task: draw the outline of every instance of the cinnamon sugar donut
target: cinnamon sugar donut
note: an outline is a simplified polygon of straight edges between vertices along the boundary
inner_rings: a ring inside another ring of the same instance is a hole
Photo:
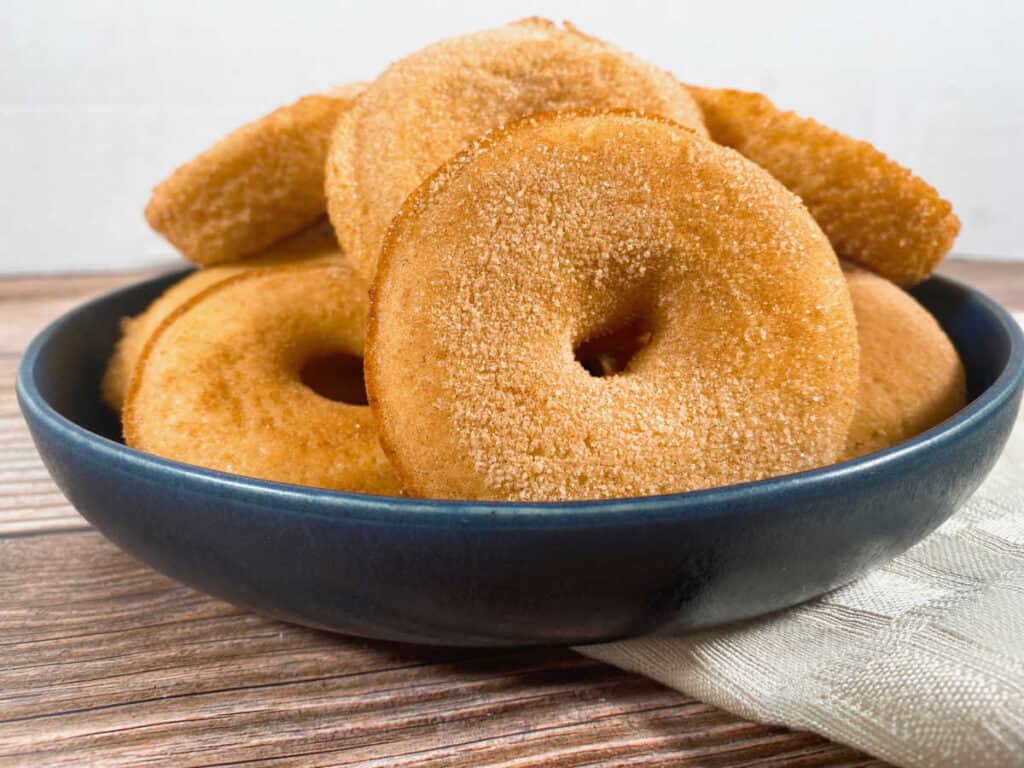
[[[121,337],[116,345],[101,382],[101,396],[114,410],[120,412],[132,373],[146,342],[167,316],[184,303],[207,288],[232,276],[252,269],[310,260],[340,259],[341,255],[329,223],[324,219],[321,223],[283,240],[244,261],[202,269],[192,273],[170,287],[140,315],[121,319]]]
[[[780,109],[762,94],[734,90],[690,88],[702,109],[712,139],[737,150],[766,169],[802,199],[829,238],[838,256],[862,265],[902,286],[922,281],[950,249],[961,226],[949,203],[922,179],[890,159],[867,142],[856,140],[812,120]]]
[[[844,267],[856,317],[861,354],[860,383],[857,406],[841,459],[850,459],[897,444],[933,427],[963,408],[966,400],[965,370],[953,345],[936,321],[914,298],[890,282],[863,270]]]
[[[337,123],[329,153],[326,185],[328,209],[343,250],[365,278],[372,279],[385,230],[407,196],[440,165],[470,141],[511,120],[527,115],[551,110],[592,107],[620,107],[664,115],[704,133],[700,112],[690,94],[674,77],[637,57],[580,32],[568,23],[562,28],[547,20],[532,18],[486,31],[446,40],[425,48],[392,65],[369,86],[356,105]]]
[[[366,365],[367,390],[386,449],[408,492],[428,497],[532,501],[636,496],[691,490],[794,472],[834,461],[844,444],[856,400],[858,352],[853,312],[843,276],[828,241],[796,197],[755,164],[671,121],[626,113],[580,113],[531,116],[494,133],[459,154],[411,194],[388,233],[372,294]],[[581,346],[610,337],[621,372],[595,377],[577,360]]]
[[[232,132],[209,149],[178,168],[155,188],[144,213],[150,225],[192,262],[203,266],[240,260],[315,222],[325,213],[324,166],[330,133],[338,116],[350,107],[364,87],[360,82],[302,98]]]
[[[401,489],[379,444],[373,416],[365,403],[361,371],[368,289],[347,263],[331,262],[251,271],[231,277],[194,296],[167,319],[149,341],[131,383],[123,415],[125,439],[129,446],[179,461],[257,478],[356,492],[397,494]]]

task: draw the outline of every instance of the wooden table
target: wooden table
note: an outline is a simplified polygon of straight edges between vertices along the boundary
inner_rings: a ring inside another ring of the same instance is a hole
[[[42,467],[18,411],[12,386],[17,361],[28,340],[47,321],[90,296],[145,276],[143,274],[0,280],[0,766],[123,765],[223,766],[249,762],[268,765],[472,766],[513,763],[517,765],[881,766],[880,762],[814,735],[754,724],[648,681],[563,650],[475,651],[426,648],[334,636],[262,618],[169,581],[108,543],[67,504]],[[951,262],[943,270],[980,285],[1008,305],[1024,308],[1024,266]]]

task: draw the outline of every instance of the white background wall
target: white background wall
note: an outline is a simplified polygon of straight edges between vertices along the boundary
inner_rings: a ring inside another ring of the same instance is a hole
[[[153,184],[175,166],[239,124],[307,92],[354,79],[370,79],[392,60],[433,40],[534,14],[570,19],[583,29],[641,53],[689,82],[763,90],[782,104],[873,142],[937,186],[954,203],[964,225],[956,251],[983,257],[1024,258],[1020,192],[1024,179],[1024,3],[900,2],[713,2],[441,2],[405,4],[375,0],[290,0],[286,2],[0,1],[0,272],[141,267],[170,257],[171,249],[148,230],[140,214]]]

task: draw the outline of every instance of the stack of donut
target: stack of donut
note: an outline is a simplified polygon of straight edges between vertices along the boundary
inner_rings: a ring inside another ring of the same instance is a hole
[[[357,492],[455,499],[542,501],[625,497],[695,490],[807,470],[881,450],[939,424],[965,404],[965,371],[939,324],[903,289],[925,278],[950,248],[960,226],[950,206],[932,187],[867,144],[777,108],[759,94],[698,88],[569,25],[532,19],[437,43],[393,64],[374,81],[306,97],[234,132],[159,183],[145,211],[150,224],[199,267],[124,326],[101,390],[121,416],[128,445],[176,460],[253,477]]]

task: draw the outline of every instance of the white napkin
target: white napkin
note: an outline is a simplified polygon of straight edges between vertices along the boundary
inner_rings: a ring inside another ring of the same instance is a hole
[[[991,475],[966,505],[930,536],[890,563],[821,598],[777,614],[723,628],[684,635],[649,637],[576,649],[583,654],[647,676],[694,697],[753,720],[815,732],[902,766],[964,766],[970,768],[1024,766],[1024,418],[1019,417],[1008,446]]]

